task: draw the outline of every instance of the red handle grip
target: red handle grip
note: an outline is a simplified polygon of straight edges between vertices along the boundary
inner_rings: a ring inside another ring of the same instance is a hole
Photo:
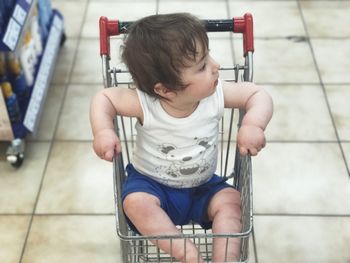
[[[118,35],[120,34],[119,29],[119,21],[117,20],[110,20],[109,21],[107,17],[102,16],[99,21],[100,39],[100,55],[106,55],[110,58],[110,54],[109,37],[112,36]]]
[[[254,52],[254,44],[253,23],[253,18],[251,14],[250,13],[246,13],[243,17],[233,18],[234,23],[233,32],[236,33],[242,33],[243,35],[244,55],[246,55],[248,51]]]

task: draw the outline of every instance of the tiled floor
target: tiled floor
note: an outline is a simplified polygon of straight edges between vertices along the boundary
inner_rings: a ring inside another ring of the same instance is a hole
[[[123,20],[132,20],[148,14],[183,11],[189,11],[203,18],[228,18],[242,15],[248,11],[253,14],[255,22],[255,43],[254,66],[255,82],[263,86],[272,94],[275,104],[275,115],[267,130],[268,144],[265,150],[253,160],[254,208],[254,239],[250,262],[289,262],[330,262],[339,263],[350,262],[350,184],[349,176],[350,156],[350,59],[350,1],[294,0],[173,0],[53,0],[53,5],[64,14],[67,40],[61,50],[37,136],[28,138],[25,163],[17,171],[4,161],[5,143],[0,143],[0,263],[34,263],[119,262],[119,241],[115,234],[112,180],[112,165],[95,157],[91,147],[91,135],[88,118],[89,101],[94,93],[102,87],[101,65],[99,55],[98,18],[102,15]],[[238,37],[233,40],[233,49],[227,34],[211,35],[211,49],[215,58],[224,66],[241,61],[242,40]]]

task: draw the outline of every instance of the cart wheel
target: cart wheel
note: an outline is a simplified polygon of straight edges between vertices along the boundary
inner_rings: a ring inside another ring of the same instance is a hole
[[[24,155],[22,154],[20,154],[16,156],[7,156],[7,159],[13,167],[18,168],[22,165],[24,159]]]
[[[20,139],[14,139],[11,143],[7,150],[6,155],[7,160],[13,167],[18,168],[22,165],[24,159],[24,155],[25,145],[24,140]]]

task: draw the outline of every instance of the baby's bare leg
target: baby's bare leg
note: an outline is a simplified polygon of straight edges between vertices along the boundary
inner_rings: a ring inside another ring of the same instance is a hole
[[[236,233],[241,231],[241,219],[240,200],[240,196],[239,192],[232,188],[224,188],[224,189],[215,194],[211,200],[208,207],[208,213],[209,219],[213,221],[212,229],[213,233]],[[228,239],[224,238],[215,238],[213,242],[213,255],[212,262],[234,262],[238,260],[239,254],[240,238],[232,238]]]
[[[128,217],[142,235],[148,235],[152,236],[157,235],[177,235],[181,233],[179,231],[165,212],[160,206],[160,202],[158,198],[150,194],[141,192],[136,192],[128,195],[124,200],[123,205],[124,211]],[[190,241],[186,239],[186,245],[184,239],[173,239],[171,242],[167,239],[164,240],[160,239],[156,242],[152,241],[157,247],[184,263],[204,263],[203,259],[199,255],[197,247]]]

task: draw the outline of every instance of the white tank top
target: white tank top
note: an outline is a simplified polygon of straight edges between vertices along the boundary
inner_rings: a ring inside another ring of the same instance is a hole
[[[143,125],[136,123],[137,138],[133,156],[133,164],[136,170],[145,175],[148,176],[162,184],[172,187],[179,188],[195,187],[206,182],[212,177],[216,170],[218,151],[218,139],[219,123],[224,111],[224,101],[221,81],[219,81],[215,93],[201,101],[194,112],[190,116],[183,118],[175,118],[166,113],[162,107],[160,101],[137,89],[137,92],[144,116]]]

